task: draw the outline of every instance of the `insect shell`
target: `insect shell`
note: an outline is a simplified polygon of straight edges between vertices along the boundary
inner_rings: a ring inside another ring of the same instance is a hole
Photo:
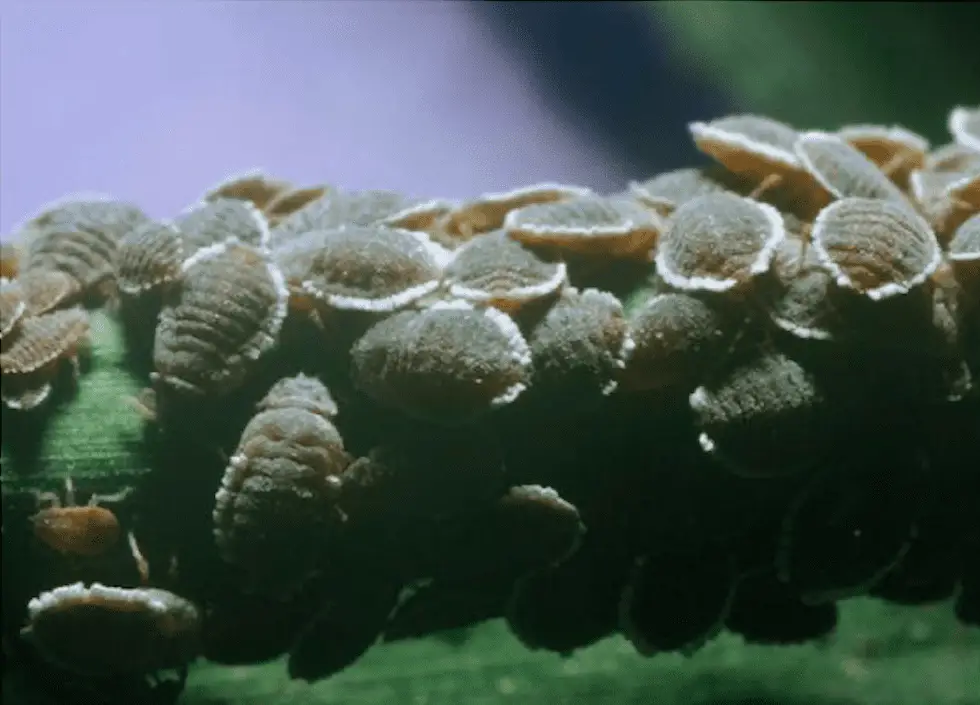
[[[215,540],[223,559],[247,573],[252,589],[268,594],[289,594],[320,568],[318,561],[333,531],[345,519],[335,503],[341,486],[340,476],[350,462],[341,437],[331,420],[338,410],[327,390],[317,379],[300,375],[277,382],[259,405],[259,411],[246,427],[217,492],[213,515]]]
[[[75,673],[92,676],[108,676],[145,673],[185,666],[197,656],[200,648],[200,616],[196,607],[184,598],[161,589],[113,587],[95,583],[87,587],[79,582],[42,593],[28,603],[28,624],[23,631],[45,659]]]
[[[160,314],[152,353],[155,371],[151,377],[155,385],[180,394],[220,394],[229,392],[241,385],[260,358],[275,345],[287,311],[288,292],[281,272],[262,249],[229,240],[200,250],[182,264],[182,284]]]
[[[13,409],[26,410],[36,408],[48,398],[62,361],[69,361],[77,379],[79,351],[87,344],[89,322],[87,314],[79,308],[54,311],[37,317],[22,317],[10,331],[11,335],[3,339],[4,348],[0,356],[0,370],[2,374],[0,385],[0,395],[4,404]]]
[[[115,513],[100,504],[121,500],[130,493],[126,491],[106,496],[93,494],[85,505],[76,504],[74,487],[70,478],[65,479],[65,501],[52,493],[41,493],[37,495],[39,503],[46,504],[32,518],[34,535],[43,544],[62,555],[87,558],[103,555],[118,543],[121,532],[120,525]]]

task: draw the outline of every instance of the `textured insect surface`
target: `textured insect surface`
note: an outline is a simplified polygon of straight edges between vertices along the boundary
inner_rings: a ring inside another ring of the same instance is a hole
[[[754,476],[787,473],[797,469],[793,458],[772,457],[776,449],[763,450],[764,437],[785,435],[780,442],[779,448],[792,447],[787,440],[808,432],[814,411],[822,402],[822,396],[810,374],[794,361],[779,353],[766,353],[735,367],[715,383],[698,387],[688,399],[700,431],[699,442],[704,451],[722,461],[737,473]],[[752,455],[751,461],[741,455],[747,451]]]
[[[974,107],[956,107],[950,113],[948,119],[948,130],[957,143],[971,150],[976,153],[980,154],[980,108]]]
[[[216,201],[222,199],[232,199],[248,201],[260,209],[265,209],[271,202],[282,194],[290,190],[288,182],[271,178],[259,169],[251,169],[240,174],[234,175],[208,190],[200,200],[207,202]]]
[[[658,211],[662,216],[668,216],[685,203],[700,196],[728,191],[721,182],[714,178],[707,169],[683,168],[659,175],[642,182],[630,182],[629,191],[634,198]]]
[[[773,284],[765,294],[766,308],[771,321],[779,328],[800,339],[831,340],[839,329],[842,322],[832,299],[834,279],[828,270],[822,265],[816,250],[799,237],[787,237],[780,244],[775,252],[771,269]]]
[[[703,370],[716,361],[729,339],[729,326],[717,310],[702,300],[683,293],[667,293],[653,296],[631,313],[629,337],[634,343],[625,356],[625,365],[621,378],[624,389],[635,391],[676,388],[693,390]]]
[[[172,301],[160,313],[153,349],[154,380],[181,392],[198,393],[224,393],[240,385],[261,356],[275,344],[287,311],[288,293],[280,270],[261,250],[236,242],[227,242],[197,251],[182,267],[182,285]]]
[[[777,186],[786,193],[788,202],[809,212],[826,204],[827,198],[813,178],[806,170],[793,148],[799,133],[786,124],[758,115],[732,115],[709,122],[693,122],[688,127],[698,149],[712,158],[754,190],[765,191]]]
[[[215,540],[223,558],[246,573],[249,588],[268,594],[289,594],[320,568],[319,560],[343,516],[336,508],[341,482],[340,476],[350,462],[341,437],[331,421],[337,410],[329,391],[314,378],[302,376],[278,381],[259,405],[260,410],[245,428],[218,490],[213,515]]]
[[[976,214],[962,224],[949,244],[947,256],[953,267],[957,277],[964,282],[980,282],[980,214]]]
[[[924,220],[905,206],[888,201],[858,198],[847,198],[830,205],[819,214],[812,231],[812,246],[820,262],[833,276],[838,286],[856,291],[873,300],[878,300],[906,293],[923,283],[936,269],[941,262],[942,252],[934,232]]]
[[[20,265],[23,254],[19,246],[12,243],[0,243],[0,278],[12,279],[17,277],[20,271]]]
[[[0,340],[5,339],[18,323],[25,312],[27,307],[23,290],[19,283],[15,280],[3,279],[0,282]]]
[[[973,213],[980,212],[980,164],[964,171],[954,180],[946,185],[944,195],[962,209]]]
[[[74,487],[70,478],[65,479],[65,501],[53,493],[41,493],[37,495],[39,504],[43,505],[32,518],[33,530],[36,538],[51,549],[66,556],[93,557],[103,555],[116,545],[121,534],[120,524],[115,514],[101,504],[122,500],[129,491],[104,496],[92,494],[85,505],[76,504]]]
[[[444,220],[456,205],[454,202],[442,199],[412,199],[402,209],[383,219],[380,223],[388,227],[419,231],[431,231],[440,229],[440,222]]]
[[[535,393],[548,394],[570,399],[594,401],[616,390],[616,377],[623,366],[623,360],[633,346],[621,302],[612,294],[594,289],[578,290],[568,287],[560,299],[534,328],[528,337],[533,363],[533,376],[532,389]]]
[[[157,288],[174,281],[179,277],[182,264],[185,258],[183,240],[180,232],[174,224],[159,222],[150,222],[136,228],[122,238],[118,246],[115,262],[116,281],[119,290],[125,294],[134,296]]]
[[[462,204],[450,213],[444,227],[449,234],[465,238],[501,228],[508,213],[512,211],[529,205],[551,203],[589,195],[591,191],[584,187],[546,183],[540,183],[506,192],[485,194],[472,201]]]
[[[574,505],[562,498],[555,489],[538,485],[513,486],[496,504],[493,510],[495,534],[510,533],[513,540],[505,542],[512,546],[510,559],[520,564],[523,572],[557,565],[568,559],[578,548],[585,532],[585,528],[578,510]],[[520,552],[523,556],[513,556]]]
[[[980,163],[980,153],[956,142],[952,142],[939,146],[926,155],[924,170],[935,172],[960,172],[968,170]]]
[[[187,255],[191,255],[200,249],[232,240],[255,247],[266,247],[269,243],[269,229],[266,217],[256,206],[249,201],[230,198],[220,198],[198,204],[189,209],[175,219],[174,224],[179,232]]]
[[[390,312],[406,306],[436,290],[439,286],[442,270],[443,250],[423,233],[392,229],[380,226],[348,226],[338,230],[310,232],[277,252],[277,257],[292,288],[298,288],[307,296],[332,309],[374,312]]]
[[[513,239],[528,245],[549,247],[574,254],[619,257],[648,261],[664,225],[656,214],[634,201],[623,198],[605,198],[597,196],[581,196],[569,200],[528,206],[509,212],[504,220],[504,228]]]
[[[47,207],[24,226],[27,251],[23,269],[56,269],[72,275],[86,291],[112,275],[115,252],[119,241],[127,232],[150,219],[134,205],[109,199],[100,200],[81,198],[77,200],[60,201]]]
[[[923,167],[930,145],[925,138],[900,126],[888,126],[862,124],[846,126],[835,134],[863,154],[894,182],[904,185],[912,171]]]
[[[197,608],[185,599],[162,589],[112,587],[94,583],[87,588],[82,582],[59,587],[34,597],[28,604],[29,619],[26,633],[41,654],[50,661],[76,673],[95,676],[150,673],[155,671],[186,666],[198,655],[200,640],[200,618]]]
[[[400,409],[411,415],[448,423],[465,421],[475,415],[512,402],[525,389],[530,377],[531,356],[527,343],[514,322],[507,315],[491,308],[479,312],[463,302],[436,303],[424,311],[399,313],[374,325],[354,346],[352,353],[352,372],[355,383],[378,402]]]
[[[772,206],[726,193],[698,197],[688,202],[676,211],[660,243],[655,260],[659,274],[670,285],[680,289],[719,292],[729,291],[768,271],[776,247],[786,234],[782,215]]]
[[[444,272],[451,296],[472,302],[489,304],[507,312],[515,311],[527,302],[541,299],[556,294],[567,283],[567,272],[564,263],[548,263],[501,231],[475,236],[456,252]]]
[[[977,210],[971,205],[952,195],[958,191],[968,191],[971,184],[969,169],[961,170],[914,170],[909,178],[909,189],[920,211],[941,239],[945,241],[952,237],[958,227]],[[980,170],[979,164],[974,169]]]
[[[79,293],[80,287],[77,281],[70,275],[58,270],[49,270],[37,269],[24,272],[17,280],[22,290],[26,306],[25,316],[37,316],[47,313],[63,305]]]
[[[905,203],[905,194],[882,171],[874,162],[839,136],[822,132],[812,131],[801,134],[795,146],[798,157],[810,174],[835,198],[861,198],[890,200],[901,203]]]
[[[74,308],[56,311],[40,316],[22,319],[9,343],[4,338],[4,349],[0,356],[0,370],[2,374],[2,397],[5,404],[11,408],[26,410],[36,407],[48,397],[61,360],[67,360],[74,365],[79,348],[87,341],[89,326],[89,317],[82,309]]]
[[[349,192],[332,192],[312,202],[285,219],[275,228],[272,237],[273,246],[278,247],[303,234],[312,231],[332,230],[350,226],[359,226],[363,227],[381,224],[387,219],[405,210],[414,203],[406,196],[393,191],[377,190],[366,190]]]
[[[286,218],[327,195],[331,189],[325,185],[313,186],[289,189],[283,191],[277,195],[262,208],[270,223],[276,225]]]

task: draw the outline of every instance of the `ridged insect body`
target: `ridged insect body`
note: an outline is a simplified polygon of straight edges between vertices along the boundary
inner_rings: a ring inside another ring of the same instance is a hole
[[[191,394],[223,394],[241,385],[262,356],[274,346],[287,312],[288,292],[281,272],[263,251],[241,243],[230,241],[202,249],[183,263],[182,284],[160,314],[155,337],[153,355],[155,383],[180,393]]]
[[[79,308],[70,308],[20,320],[9,336],[3,339],[3,351],[0,355],[0,381],[0,395],[5,405],[13,409],[24,410],[32,409],[43,403],[50,395],[53,383],[63,361],[71,364],[77,376],[78,353],[88,342],[89,318],[86,312]]]
[[[123,295],[136,297],[164,286],[179,278],[185,255],[183,239],[179,230],[172,223],[150,222],[136,228],[121,239],[115,258],[115,271],[117,286]]]
[[[378,402],[421,418],[458,424],[515,400],[530,382],[531,354],[525,339],[512,319],[491,307],[480,312],[464,302],[448,302],[434,305],[426,310],[401,312],[374,325],[354,346],[352,353],[352,374],[355,384]]]
[[[129,231],[149,220],[145,213],[134,205],[105,198],[65,199],[49,206],[24,226],[27,250],[23,269],[56,269],[71,275],[77,280],[83,291],[88,292],[113,274],[113,263],[118,242]]]
[[[277,382],[259,405],[259,411],[246,427],[218,489],[213,517],[215,541],[224,559],[244,572],[247,588],[270,594],[289,594],[322,567],[319,562],[330,542],[345,518],[337,507],[342,474],[350,462],[341,437],[331,420],[337,409],[326,388],[316,380],[302,375]]]

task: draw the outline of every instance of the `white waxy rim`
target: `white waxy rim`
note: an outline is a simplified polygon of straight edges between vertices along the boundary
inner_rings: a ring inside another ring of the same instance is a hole
[[[811,246],[819,262],[833,277],[838,286],[859,292],[873,301],[878,301],[907,293],[927,280],[940,265],[943,254],[930,226],[922,217],[908,209],[886,201],[877,201],[873,199],[845,199],[835,202],[823,209],[815,219],[811,233],[812,242]],[[862,289],[834,259],[823,243],[823,236],[828,220],[836,215],[838,211],[848,206],[856,200],[873,202],[897,208],[914,220],[917,227],[932,235],[933,252],[930,259],[919,273],[904,282],[889,282],[871,289]]]
[[[248,217],[252,222],[259,237],[258,243],[247,242],[236,235],[230,235],[220,242],[231,240],[262,249],[270,248],[271,235],[268,220],[263,212],[255,206],[252,202],[228,197],[221,197],[214,200],[195,203],[181,211],[171,222],[179,229],[180,223],[186,219],[202,211],[213,210],[226,204],[232,207],[244,209],[248,213]]]
[[[713,156],[719,151],[714,145],[722,145],[729,149],[735,147],[747,153],[760,156],[773,163],[778,164],[790,169],[798,170],[802,167],[797,155],[773,145],[755,140],[744,134],[731,131],[710,123],[702,122],[691,122],[688,127],[695,142],[701,151]]]
[[[980,108],[973,109],[960,106],[953,109],[950,113],[948,119],[948,130],[957,143],[975,152],[980,153],[980,136],[975,132],[971,132],[967,129],[970,119],[977,120],[980,113]]]
[[[508,212],[503,227],[513,239],[534,243],[547,243],[558,239],[577,238],[587,239],[616,238],[630,238],[643,231],[655,231],[658,235],[664,230],[664,222],[652,212],[646,210],[639,204],[628,204],[635,207],[635,213],[631,216],[621,215],[615,223],[608,223],[588,225],[546,225],[538,223],[523,223],[519,220],[526,214],[526,210],[552,204],[535,204]]]
[[[328,293],[319,288],[312,280],[305,281],[300,284],[300,290],[329,307],[341,310],[360,311],[371,313],[389,313],[405,307],[434,292],[442,285],[441,274],[444,267],[443,262],[451,258],[451,253],[434,242],[426,233],[390,227],[387,232],[412,239],[420,246],[430,268],[434,274],[434,278],[430,281],[412,286],[386,297],[362,297]]]
[[[906,151],[920,153],[924,156],[930,148],[930,144],[926,138],[903,127],[896,125],[885,126],[868,124],[847,126],[837,131],[837,136],[852,144],[874,141],[886,142],[901,147]]]
[[[134,605],[138,605],[155,614],[165,614],[172,611],[175,606],[162,599],[165,593],[159,590],[136,588],[123,588],[107,586],[96,582],[87,587],[81,582],[58,587],[50,591],[44,592],[29,601],[28,611],[31,621],[50,611],[55,611],[98,602],[110,609],[129,608]]]
[[[39,317],[30,317],[24,321],[22,325],[29,325],[41,318],[57,318],[63,321],[63,327],[60,332],[65,333],[74,328],[79,327],[78,333],[72,337],[60,337],[61,345],[50,352],[44,357],[34,362],[33,366],[27,369],[21,369],[14,372],[7,372],[3,374],[15,374],[20,375],[29,374],[36,371],[60,357],[89,332],[89,318],[85,311],[78,307],[54,310]],[[23,342],[31,342],[24,339],[28,337],[21,335],[12,344],[11,348],[0,355],[0,359],[5,358]]]
[[[722,279],[704,276],[686,276],[676,271],[668,259],[665,247],[660,247],[657,252],[654,260],[659,274],[667,284],[684,291],[706,291],[720,293],[728,291],[743,283],[743,279],[733,278]],[[761,211],[769,225],[769,232],[754,260],[749,264],[748,271],[749,279],[769,271],[776,248],[786,237],[785,221],[779,211],[771,205],[746,198],[741,198]]]
[[[103,192],[95,192],[82,191],[58,197],[44,204],[33,214],[14,226],[11,232],[17,233],[31,229],[36,221],[50,212],[68,206],[84,203],[110,203],[119,202],[118,198]]]
[[[160,276],[155,278],[150,281],[141,283],[134,283],[120,277],[117,269],[116,283],[119,290],[126,294],[135,296],[157,288],[174,280],[179,275],[167,276]],[[184,253],[183,239],[180,236],[180,232],[172,221],[162,221],[154,224],[154,226],[162,227],[170,232],[169,233],[177,238],[178,248],[177,260],[182,263],[186,260]],[[182,270],[179,266],[178,272]]]

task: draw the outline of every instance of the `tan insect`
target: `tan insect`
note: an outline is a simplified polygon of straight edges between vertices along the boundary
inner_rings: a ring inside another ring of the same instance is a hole
[[[102,505],[122,501],[132,492],[131,488],[109,495],[92,494],[86,504],[77,504],[73,480],[66,476],[64,498],[52,492],[37,492],[36,496],[40,509],[31,519],[35,537],[49,548],[63,555],[78,558],[94,558],[105,554],[118,543],[122,530],[118,519],[113,511]]]

